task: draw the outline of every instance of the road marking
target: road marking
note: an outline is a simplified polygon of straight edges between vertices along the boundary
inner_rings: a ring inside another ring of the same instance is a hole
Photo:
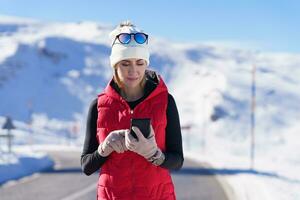
[[[70,195],[61,199],[62,200],[73,200],[77,199],[82,196],[94,190],[95,191],[96,189],[96,185],[95,183],[85,188],[84,189],[72,194],[73,195]],[[96,193],[95,192],[95,197],[96,197]]]

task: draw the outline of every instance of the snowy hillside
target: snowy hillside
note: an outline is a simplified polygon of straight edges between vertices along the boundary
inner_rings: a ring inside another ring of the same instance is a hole
[[[189,156],[203,162],[208,162],[221,169],[229,169],[228,175],[239,174],[239,176],[229,176],[228,179],[237,191],[235,191],[239,199],[300,199],[299,186],[300,182],[299,169],[300,165],[299,138],[300,127],[298,122],[300,118],[300,83],[299,79],[300,75],[300,55],[248,52],[244,50],[223,49],[216,47],[212,47],[204,52],[197,46],[194,51],[189,47],[183,47],[191,59],[187,61],[183,61],[169,85],[174,92],[180,111],[182,124],[191,126],[191,130],[183,131],[184,148]],[[251,123],[250,119],[251,111],[251,82],[253,65],[256,65],[256,109],[255,150],[254,171],[247,171],[250,167]]]
[[[104,86],[104,81],[109,71],[107,64],[107,57],[109,53],[109,49],[107,45],[89,41],[84,38],[79,39],[80,32],[89,30],[95,33],[95,37],[104,38],[102,37],[108,33],[98,25],[89,23],[77,24],[51,24],[45,25],[37,23],[26,23],[6,24],[2,23],[0,26],[1,35],[0,40],[0,46],[2,54],[0,60],[0,86],[1,104],[0,109],[2,115],[10,114],[13,118],[18,119],[23,121],[28,120],[31,113],[46,113],[50,118],[67,119],[71,120],[75,118],[76,113],[82,114],[83,110],[83,106],[91,96],[95,94],[94,90],[99,89]]]
[[[267,171],[282,178],[270,191],[271,193],[279,188],[284,193],[288,192],[288,188],[298,187],[300,177],[296,170],[300,167],[299,138],[300,125],[296,122],[300,119],[300,54],[275,53],[261,52],[210,45],[196,44],[182,44],[155,37],[149,40],[151,51],[150,66],[161,73],[167,82],[170,91],[175,97],[179,111],[182,125],[192,127],[189,131],[183,130],[184,145],[185,151],[207,159],[216,166],[232,168],[244,169],[249,167],[251,96],[251,87],[252,67],[256,65],[256,157],[255,166],[257,170]],[[104,87],[111,75],[109,64],[110,45],[108,35],[111,30],[112,26],[91,22],[69,23],[49,23],[4,17],[0,17],[0,116],[10,115],[13,119],[17,119],[22,127],[22,132],[26,133],[25,123],[32,119],[40,131],[60,133],[60,127],[66,129],[73,120],[81,123],[81,130],[84,130],[85,115],[90,102]],[[267,185],[269,180],[262,179]],[[0,118],[1,126],[4,119]],[[79,141],[83,141],[83,134]]]
[[[31,113],[46,113],[51,118],[74,120],[77,114],[82,114],[85,107],[96,94],[102,90],[111,74],[111,70],[108,57],[110,53],[110,48],[108,36],[111,27],[105,26],[90,22],[76,23],[53,23],[25,22],[19,21],[15,22],[12,18],[7,24],[4,20],[0,20],[0,51],[2,52],[0,56],[0,87],[1,103],[0,107],[1,115],[10,115],[15,119],[29,122]],[[163,58],[160,54],[153,54],[151,61],[152,65],[160,66],[162,70],[166,67],[173,65],[172,60]]]

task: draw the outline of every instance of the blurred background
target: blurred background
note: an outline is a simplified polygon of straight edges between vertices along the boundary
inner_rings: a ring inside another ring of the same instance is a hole
[[[88,1],[72,0],[51,1],[21,0],[0,0],[0,184],[52,167],[56,163],[49,151],[57,150],[69,152],[78,151],[78,162],[84,141],[86,117],[90,103],[104,88],[112,75],[109,63],[110,47],[109,32],[122,21],[129,19],[150,35],[149,43],[151,52],[150,61],[150,68],[159,72],[167,83],[170,92],[175,98],[180,116],[182,130],[184,153],[186,157],[200,163],[208,163],[219,171],[219,175],[228,170],[221,178],[231,187],[238,199],[300,199],[299,187],[300,181],[299,125],[300,113],[300,36],[300,2],[291,0],[285,1],[220,1],[191,1],[140,1],[134,0],[121,2],[93,0]]]

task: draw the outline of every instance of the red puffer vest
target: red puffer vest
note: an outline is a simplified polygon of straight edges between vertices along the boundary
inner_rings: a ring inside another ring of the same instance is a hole
[[[120,153],[113,152],[108,158],[101,168],[98,184],[97,200],[172,200],[176,199],[172,180],[168,170],[160,167],[155,166],[139,155],[131,151],[127,151],[124,153]],[[124,99],[108,84],[103,93],[98,95],[98,106],[97,137],[100,144],[111,131],[121,129],[130,129],[130,118],[150,118],[155,134],[156,141],[159,148],[165,152],[165,130],[167,121],[166,116],[166,111],[168,99],[168,93],[166,85],[160,77],[156,76],[159,82],[157,86],[147,98],[139,104],[132,111]]]

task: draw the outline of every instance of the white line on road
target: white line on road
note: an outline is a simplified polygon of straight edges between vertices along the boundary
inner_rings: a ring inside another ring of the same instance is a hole
[[[61,199],[62,200],[73,200],[77,199],[82,196],[94,190],[96,190],[96,184],[93,184],[85,188],[84,189],[72,194],[73,195],[70,195]],[[95,192],[95,196],[96,198],[96,194]]]

